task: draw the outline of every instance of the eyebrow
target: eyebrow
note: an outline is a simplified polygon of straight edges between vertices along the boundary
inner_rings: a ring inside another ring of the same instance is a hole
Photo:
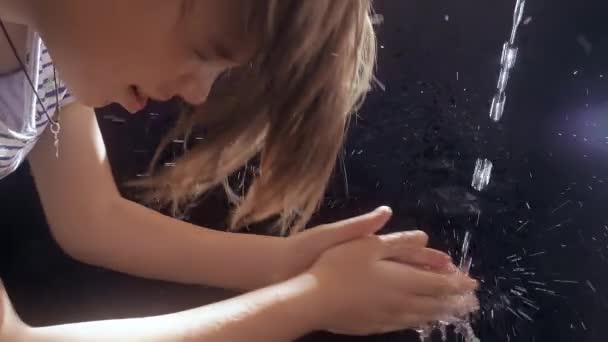
[[[224,40],[216,39],[211,39],[209,44],[212,50],[217,57],[231,61],[236,61],[237,57],[233,47]]]

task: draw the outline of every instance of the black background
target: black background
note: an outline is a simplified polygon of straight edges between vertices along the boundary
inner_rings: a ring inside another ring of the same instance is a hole
[[[385,0],[376,2],[376,11],[385,17],[378,29],[381,48],[378,77],[387,89],[376,89],[370,96],[359,118],[353,122],[341,167],[330,187],[325,206],[313,221],[324,222],[357,214],[381,204],[391,204],[396,214],[387,231],[419,227],[430,233],[433,246],[449,250],[457,259],[465,230],[473,232],[473,274],[484,282],[480,293],[483,309],[475,324],[482,341],[606,341],[602,328],[608,323],[608,212],[608,92],[608,45],[607,2],[600,0],[529,0],[524,17],[532,17],[518,32],[519,57],[510,82],[504,119],[495,124],[487,115],[498,75],[501,46],[510,33],[514,0],[407,1]],[[163,313],[195,306],[228,295],[222,291],[137,279],[82,265],[65,257],[51,239],[26,166],[0,183],[0,209],[3,220],[0,237],[0,272],[22,318],[35,325]],[[163,131],[174,119],[169,105],[152,105],[147,111],[161,114],[126,117],[116,106],[100,110],[99,117],[116,178],[120,182],[138,174]],[[192,222],[222,227],[225,205],[220,195],[212,196],[192,213]],[[494,170],[489,188],[479,194],[470,185],[476,158],[492,159]],[[307,337],[312,340],[416,341],[414,333],[404,332],[382,336],[355,338],[323,334]],[[523,288],[538,310],[528,306],[511,291]],[[507,310],[505,302],[517,313],[518,309],[532,318],[532,322]],[[583,41],[591,43],[591,51],[585,50]],[[579,282],[562,284],[555,279]]]

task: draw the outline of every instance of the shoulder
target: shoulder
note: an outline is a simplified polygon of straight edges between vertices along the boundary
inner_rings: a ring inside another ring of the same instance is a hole
[[[66,87],[59,79],[48,51],[39,36],[34,31],[29,31],[25,42],[26,48],[22,61],[26,63],[25,70],[21,70],[21,66],[18,62],[17,72],[0,78],[0,179],[12,172],[20,165],[49,124],[49,118],[53,118],[57,108],[73,101]],[[16,60],[13,52],[13,59]]]
[[[13,50],[3,30],[0,34],[0,75],[8,74],[20,70],[20,65],[16,58]],[[28,47],[28,40],[29,30],[27,26],[18,24],[6,23],[4,25],[8,34],[16,49],[18,54],[22,60],[25,60]]]

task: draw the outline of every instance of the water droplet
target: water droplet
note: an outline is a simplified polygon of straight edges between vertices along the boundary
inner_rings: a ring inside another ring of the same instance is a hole
[[[503,50],[501,60],[501,65],[505,68],[511,70],[515,64],[516,60],[517,60],[518,48],[507,42],[503,45]]]
[[[513,26],[510,39],[510,42],[513,43],[515,42],[516,34],[522,20],[524,12],[525,4],[525,0],[517,0],[515,7],[514,15],[513,20]]]
[[[577,42],[583,49],[586,54],[589,55],[592,53],[593,47],[591,43],[584,34],[579,34],[577,37]]]
[[[487,159],[477,159],[473,176],[472,187],[478,191],[481,191],[487,187],[490,181],[492,169],[493,165],[491,161]]]
[[[509,70],[505,68],[501,68],[501,70],[499,76],[497,87],[499,93],[505,93],[510,74]]]
[[[506,96],[504,92],[503,93],[499,93],[495,95],[492,101],[492,103],[490,111],[490,118],[496,122],[500,121],[502,117],[506,100]]]

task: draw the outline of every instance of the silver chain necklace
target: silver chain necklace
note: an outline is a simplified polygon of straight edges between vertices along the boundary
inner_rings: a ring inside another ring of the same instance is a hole
[[[13,42],[9,35],[4,22],[0,19],[0,26],[25,76],[35,96],[38,103],[42,109],[43,112],[47,118],[50,125],[50,129],[54,136],[54,145],[56,158],[59,158],[59,134],[61,127],[59,122],[60,114],[58,83],[57,73],[55,68],[53,65],[53,73],[55,88],[55,93],[57,120],[55,120],[50,116],[46,107],[38,94],[37,88],[34,84],[26,68],[24,63],[21,59]]]

